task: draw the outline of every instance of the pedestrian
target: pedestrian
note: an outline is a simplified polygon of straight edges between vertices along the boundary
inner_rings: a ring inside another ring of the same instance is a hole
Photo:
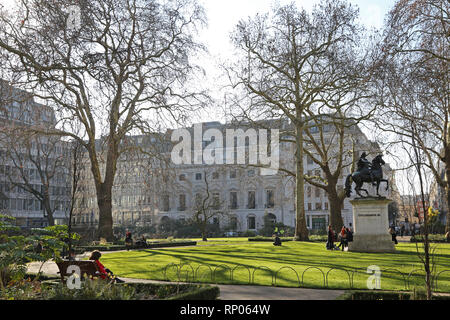
[[[281,246],[282,244],[281,240],[278,234],[279,233],[275,233],[275,237],[273,245],[276,246]]]
[[[343,226],[339,235],[340,237],[340,244],[336,247],[341,248],[342,248],[342,251],[344,251],[344,249],[347,245],[347,234],[345,226]]]
[[[411,237],[414,237],[415,235],[415,225],[413,224],[412,223],[410,227],[411,233]]]
[[[353,233],[350,228],[348,228],[346,229],[347,233],[347,245],[348,247],[348,242],[352,242],[353,240]]]
[[[401,237],[403,237],[405,232],[405,225],[402,225],[400,230],[401,234]]]
[[[335,238],[334,231],[332,229],[331,225],[328,226],[327,239],[326,248],[327,250],[331,250],[334,249],[334,236]]]
[[[133,243],[132,236],[131,232],[127,230],[126,233],[125,243],[126,245],[127,251],[129,250]]]
[[[389,229],[389,233],[390,233],[392,237],[392,242],[393,240],[395,244],[398,244],[398,242],[396,238],[396,234],[397,236],[395,229],[396,228],[392,225]]]

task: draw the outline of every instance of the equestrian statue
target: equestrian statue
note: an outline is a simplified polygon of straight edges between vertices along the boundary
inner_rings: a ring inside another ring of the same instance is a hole
[[[387,179],[383,179],[382,165],[386,164],[382,158],[382,155],[378,155],[373,159],[371,163],[366,159],[367,155],[364,151],[359,158],[357,165],[357,171],[354,172],[348,175],[345,182],[345,188],[346,196],[350,198],[351,192],[352,180],[356,185],[354,190],[361,198],[365,198],[361,195],[360,191],[366,191],[366,197],[370,197],[370,196],[367,190],[362,188],[364,183],[370,183],[376,187],[376,192],[378,197],[382,197],[379,193],[379,187],[381,182],[386,182],[386,192],[388,189],[389,183]]]

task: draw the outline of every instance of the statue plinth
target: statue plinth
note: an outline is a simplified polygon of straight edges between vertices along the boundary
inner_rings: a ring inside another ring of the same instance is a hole
[[[366,198],[356,198],[350,201],[353,208],[353,241],[348,243],[348,251],[359,252],[395,252],[395,246],[391,236],[388,231],[389,227],[388,212],[388,205],[393,201],[382,197],[378,198],[372,197]]]

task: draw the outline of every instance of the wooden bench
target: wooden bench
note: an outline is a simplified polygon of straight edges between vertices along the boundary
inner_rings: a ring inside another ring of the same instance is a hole
[[[58,262],[56,263],[59,269],[59,273],[61,277],[61,279],[64,283],[65,277],[65,276],[69,276],[73,273],[67,273],[67,271],[68,267],[74,265],[79,267],[81,272],[81,278],[83,278],[85,274],[88,276],[97,276],[101,273],[97,265],[94,260],[72,261],[66,260],[62,260],[64,261]]]

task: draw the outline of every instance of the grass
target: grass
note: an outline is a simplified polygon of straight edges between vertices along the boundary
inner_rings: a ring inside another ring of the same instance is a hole
[[[367,280],[370,275],[366,272],[369,265],[378,265],[382,270],[381,285],[382,290],[405,290],[405,280],[409,280],[409,288],[423,285],[423,268],[417,255],[415,243],[399,243],[396,247],[397,253],[360,253],[325,250],[325,243],[303,242],[286,242],[280,247],[275,247],[269,242],[250,242],[245,238],[209,239],[207,242],[199,241],[197,246],[117,252],[104,254],[101,259],[102,263],[119,276],[133,278],[177,281],[179,275],[181,281],[192,280],[209,283],[271,285],[291,287],[308,287],[342,289],[349,289],[353,273],[353,289],[367,289]],[[449,270],[439,276],[438,291],[450,293],[450,244],[433,244],[436,248],[436,271]],[[174,264],[182,267],[179,274]]]

